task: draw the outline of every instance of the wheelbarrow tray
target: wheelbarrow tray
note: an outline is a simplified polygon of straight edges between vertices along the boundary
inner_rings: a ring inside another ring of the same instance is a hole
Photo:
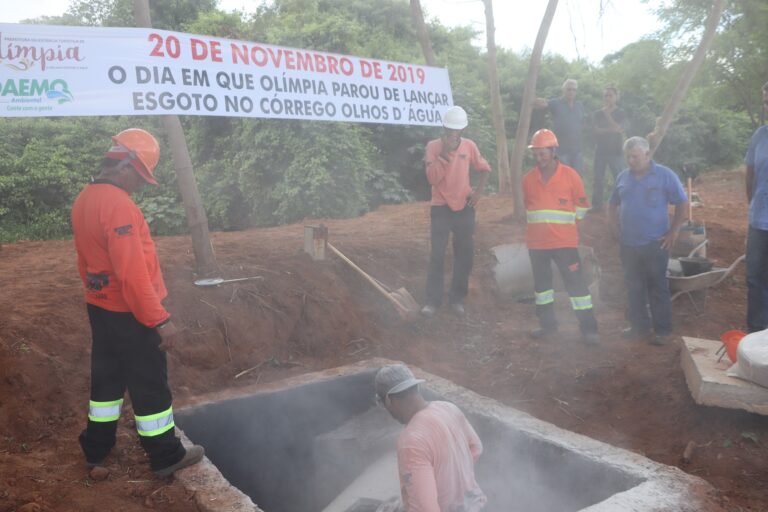
[[[716,267],[706,272],[700,274],[689,276],[683,276],[667,275],[670,291],[674,296],[678,294],[695,291],[704,290],[718,284],[731,274],[736,267],[745,258],[745,254],[738,258],[728,267]]]

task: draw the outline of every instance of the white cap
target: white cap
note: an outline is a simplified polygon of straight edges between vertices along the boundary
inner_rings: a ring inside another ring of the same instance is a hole
[[[449,129],[460,130],[465,128],[468,124],[468,119],[466,111],[461,106],[453,106],[446,110],[443,119],[443,126]]]
[[[416,379],[410,369],[406,366],[402,364],[395,364],[382,367],[377,373],[375,379],[375,386],[377,395],[383,398],[388,395],[396,394],[404,391],[418,384],[425,382],[423,379]]]

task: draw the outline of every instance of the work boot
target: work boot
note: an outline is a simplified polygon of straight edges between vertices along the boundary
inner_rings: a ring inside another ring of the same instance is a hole
[[[454,315],[461,317],[465,316],[466,312],[464,307],[462,303],[458,302],[451,304],[451,309]]]
[[[662,346],[670,344],[673,338],[671,334],[665,335],[659,335],[657,334],[650,339],[650,344],[656,346]]]
[[[600,335],[596,332],[592,332],[588,333],[582,333],[582,340],[585,344],[590,345],[600,345]]]
[[[436,306],[429,304],[428,304],[421,308],[421,314],[426,317],[429,318],[433,317],[437,310]]]
[[[650,333],[649,331],[638,331],[631,327],[623,329],[621,335],[623,339],[634,341],[643,339],[649,337]]]
[[[558,329],[554,328],[538,328],[533,330],[529,333],[532,338],[538,340],[546,341],[550,341],[556,338],[558,333]]]
[[[153,472],[158,478],[165,478],[171,476],[176,471],[198,463],[204,455],[204,448],[198,445],[194,445],[186,449],[186,452],[183,458],[176,463],[168,467]]]

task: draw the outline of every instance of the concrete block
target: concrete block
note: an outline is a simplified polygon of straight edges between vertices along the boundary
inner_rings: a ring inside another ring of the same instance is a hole
[[[681,363],[687,383],[695,402],[702,405],[745,410],[763,415],[768,415],[768,389],[744,380],[728,376],[725,372],[732,364],[726,355],[719,363],[716,351],[721,345],[720,341],[687,337],[683,337],[683,349],[681,353]]]

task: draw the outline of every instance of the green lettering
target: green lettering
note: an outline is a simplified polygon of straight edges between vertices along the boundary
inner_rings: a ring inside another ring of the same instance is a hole
[[[32,85],[30,91],[30,96],[42,96],[43,94],[48,92],[49,88],[48,80],[46,79],[41,82],[33,78]]]
[[[6,81],[5,85],[2,91],[2,96],[5,96],[11,94],[15,96],[19,95],[18,94],[15,83],[13,80],[10,80]]]

